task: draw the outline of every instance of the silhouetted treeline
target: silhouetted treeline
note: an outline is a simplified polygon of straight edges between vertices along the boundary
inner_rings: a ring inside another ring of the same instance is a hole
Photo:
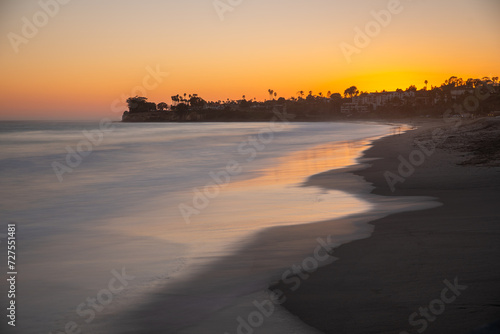
[[[464,110],[470,115],[479,116],[500,110],[500,89],[498,77],[466,80],[453,76],[439,86],[431,86],[430,90],[426,79],[424,88],[418,89],[414,84],[405,89],[398,89],[392,92],[360,92],[356,86],[351,86],[345,90],[343,94],[330,92],[326,94],[309,91],[307,95],[302,91],[297,92],[297,97],[279,97],[276,91],[269,89],[269,100],[247,99],[244,94],[240,100],[207,101],[195,94],[179,94],[171,96],[172,104],[161,102],[157,104],[150,102],[144,97],[130,97],[127,101],[129,109],[123,116],[123,121],[268,121],[276,110],[285,111],[293,116],[295,121],[319,121],[343,118],[369,118],[388,117],[399,118],[420,116],[425,117],[440,117],[451,108],[453,113],[464,115]]]

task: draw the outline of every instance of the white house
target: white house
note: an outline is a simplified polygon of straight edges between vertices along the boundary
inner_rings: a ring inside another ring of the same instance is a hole
[[[359,105],[372,105],[374,110],[378,107],[386,104],[396,98],[398,98],[402,100],[409,97],[415,97],[415,91],[400,91],[402,92],[392,91],[394,92],[389,92],[373,93],[365,94],[358,96],[352,98],[352,103]]]
[[[341,112],[346,114],[359,113],[365,113],[369,111],[369,109],[367,105],[362,105],[354,103],[343,103],[341,107]]]

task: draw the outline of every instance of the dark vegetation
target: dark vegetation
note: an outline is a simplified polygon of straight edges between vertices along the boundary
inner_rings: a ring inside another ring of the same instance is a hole
[[[304,91],[297,92],[297,97],[285,99],[269,88],[269,100],[259,102],[255,99],[248,99],[244,95],[241,100],[207,101],[195,94],[172,95],[170,105],[164,102],[156,104],[148,101],[145,97],[130,97],[127,101],[129,109],[123,113],[123,122],[141,122],[232,121],[269,121],[278,112],[286,111],[287,115],[294,115],[288,121],[320,121],[344,119],[368,119],[422,117],[442,117],[446,112],[448,117],[471,117],[493,115],[500,110],[500,89],[498,77],[466,80],[453,76],[440,86],[428,88],[425,80],[425,87],[419,90],[413,85],[404,90],[400,89],[393,92],[360,92],[355,85],[347,88],[342,96],[340,93],[314,94],[310,90],[306,96]]]

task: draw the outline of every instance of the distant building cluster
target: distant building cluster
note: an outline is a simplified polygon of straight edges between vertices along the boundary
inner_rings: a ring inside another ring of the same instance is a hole
[[[407,105],[416,106],[420,105],[425,106],[433,106],[443,102],[445,103],[449,101],[456,100],[466,94],[474,94],[475,88],[469,87],[458,87],[449,90],[449,94],[440,93],[443,91],[427,90],[421,90],[417,91],[416,89],[403,91],[402,90],[386,92],[363,93],[357,96],[352,97],[351,102],[344,102],[341,107],[341,112],[345,114],[362,113],[366,113],[377,110],[377,108],[387,106],[398,107],[396,106]]]
[[[299,91],[296,97],[289,98],[279,97],[276,91],[268,89],[269,99],[260,102],[255,98],[248,99],[243,94],[242,99],[234,100],[229,99],[216,101],[207,101],[196,94],[179,94],[171,96],[172,104],[162,102],[158,103],[148,102],[146,97],[130,97],[127,101],[129,110],[124,112],[124,117],[139,119],[158,119],[172,121],[181,120],[224,119],[242,119],[246,120],[265,119],[271,111],[277,108],[287,109],[302,120],[316,120],[334,117],[363,117],[362,114],[393,116],[438,115],[456,104],[467,100],[469,96],[474,96],[486,90],[490,98],[481,100],[481,105],[474,106],[479,113],[486,114],[493,111],[500,110],[500,88],[498,77],[478,79],[470,78],[466,80],[453,76],[440,85],[427,88],[428,80],[425,81],[425,88],[419,89],[413,85],[404,90],[373,92],[360,92],[355,85],[346,89],[343,94],[328,92],[328,94]]]

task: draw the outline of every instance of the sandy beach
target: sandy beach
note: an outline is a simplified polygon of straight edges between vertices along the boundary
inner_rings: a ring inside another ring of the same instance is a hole
[[[95,334],[128,333],[316,334],[323,333],[467,333],[499,319],[498,212],[495,205],[499,188],[497,143],[500,123],[492,118],[466,121],[460,127],[440,120],[407,121],[413,130],[402,134],[405,122],[298,124],[292,131],[282,134],[246,171],[251,178],[235,179],[197,220],[188,225],[180,220],[177,204],[193,199],[191,186],[206,184],[205,174],[217,169],[240,138],[239,131],[260,131],[263,124],[146,125],[132,128],[129,124],[118,125],[111,139],[114,149],[103,146],[107,153],[93,152],[102,162],[82,165],[77,173],[65,176],[69,182],[60,183],[53,197],[44,190],[58,180],[51,169],[46,183],[25,193],[17,182],[29,182],[47,174],[29,166],[3,189],[6,198],[27,200],[8,213],[14,222],[36,220],[36,224],[21,224],[23,237],[30,240],[28,250],[20,255],[24,262],[18,302],[23,306],[23,318],[15,328],[23,333],[60,333],[76,324],[82,332]],[[43,125],[21,123],[19,127],[33,126],[32,141],[54,131],[53,143],[73,143],[66,136],[81,124]],[[40,145],[26,147],[28,160],[52,159],[52,152]],[[110,286],[118,274],[126,288],[107,305],[103,297]],[[41,211],[30,199],[44,197],[55,206]],[[167,147],[178,159],[159,158],[154,146]],[[90,321],[91,302],[100,297],[101,312]],[[212,159],[198,159],[211,143],[218,143]],[[138,183],[149,192],[136,208]],[[169,192],[159,180],[168,180],[168,187],[187,189],[187,193]],[[99,175],[108,166],[97,183],[88,184],[88,175]],[[133,163],[121,170],[123,151]],[[4,136],[9,145],[16,148],[17,139],[10,134]],[[193,168],[179,177],[176,172],[187,164]],[[190,132],[196,133],[179,142],[172,139]],[[64,225],[72,220],[72,229],[53,228]],[[144,170],[150,170],[150,181],[144,179]],[[110,212],[120,213],[105,220]],[[221,129],[228,133],[221,141]],[[17,158],[20,167],[26,158]],[[127,150],[133,142],[136,150]]]
[[[333,254],[338,260],[311,273],[294,292],[284,281],[272,288],[282,290],[286,295],[285,307],[307,324],[326,333],[498,333],[499,329],[478,330],[482,327],[500,320],[500,233],[498,197],[500,186],[499,150],[500,118],[473,120],[421,121],[416,130],[379,139],[363,156],[364,169],[353,172],[353,177],[361,177],[374,186],[370,192],[388,199],[394,196],[428,196],[436,198],[442,205],[431,209],[398,213],[372,221],[374,233],[368,238],[346,244],[334,249]],[[335,188],[350,191],[349,186],[344,186],[337,170],[310,177],[308,183],[330,189]],[[306,234],[319,226],[313,224],[300,226]]]

